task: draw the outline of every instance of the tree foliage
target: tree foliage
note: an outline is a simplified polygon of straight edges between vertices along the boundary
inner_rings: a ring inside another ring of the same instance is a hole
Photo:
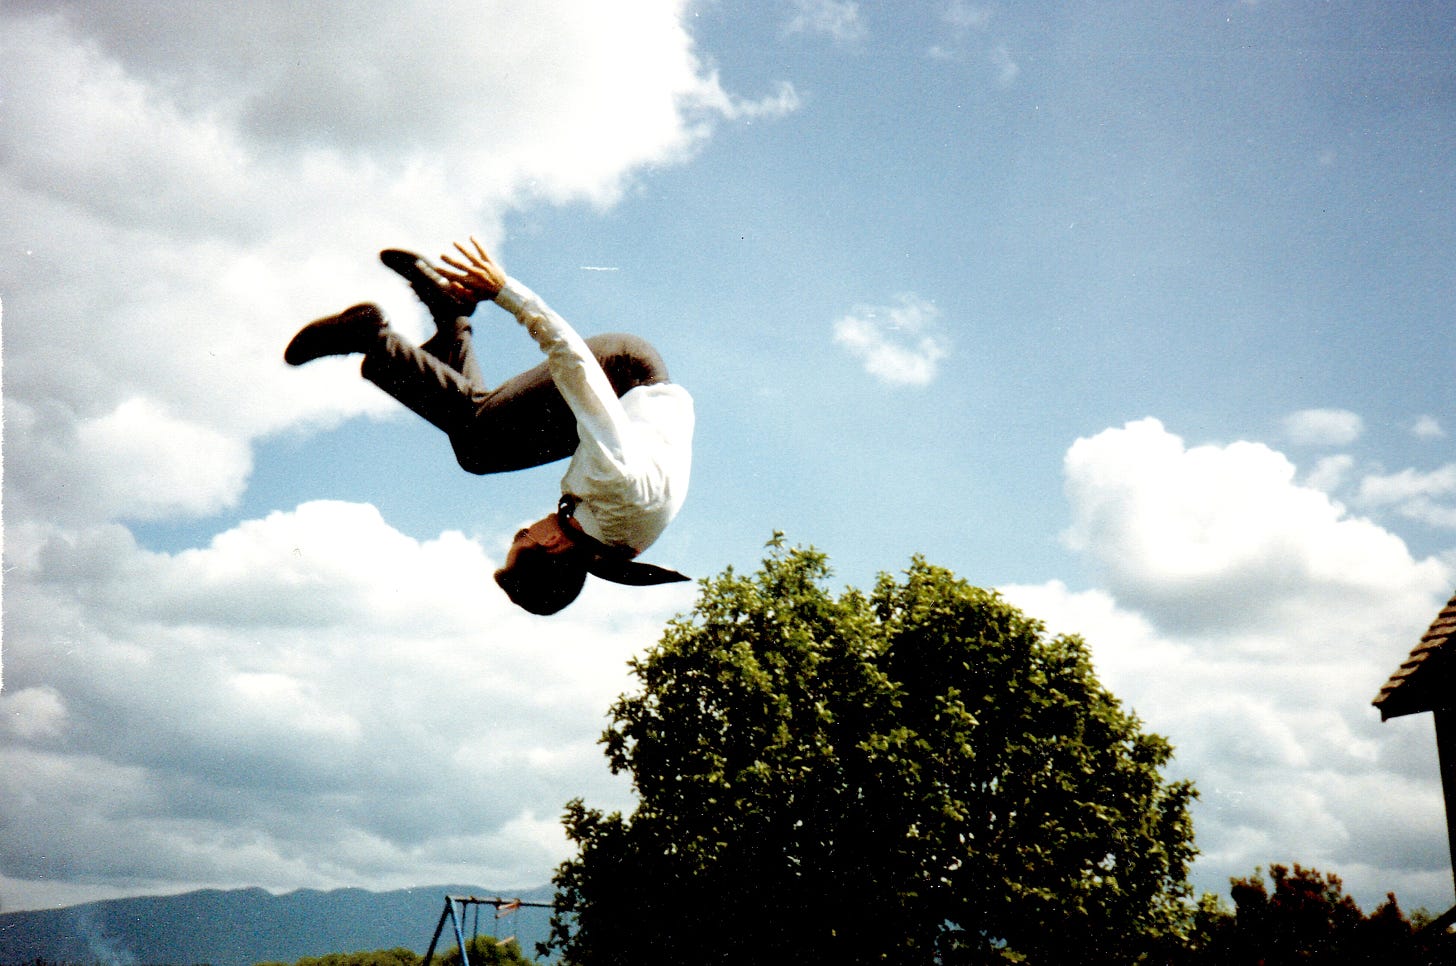
[[[1069,948],[1082,963],[1127,962],[1160,946],[1186,917],[1187,865],[1193,856],[1189,784],[1162,779],[1172,748],[1140,725],[1095,679],[1086,647],[1076,636],[1053,636],[1005,601],[917,558],[900,579],[882,576],[871,594],[826,592],[827,562],[817,551],[785,548],[777,538],[760,572],[743,577],[730,570],[706,583],[693,612],[671,623],[657,647],[631,666],[640,688],[616,701],[603,739],[612,770],[630,774],[639,802],[630,817],[570,803],[564,824],[579,853],[559,867],[552,944],[570,964],[606,964],[1061,961]]]
[[[1392,893],[1369,915],[1364,914],[1353,898],[1344,893],[1341,877],[1296,864],[1291,867],[1276,864],[1269,867],[1269,886],[1259,869],[1250,877],[1231,879],[1232,914],[1225,907],[1205,907],[1184,962],[1192,966],[1363,966],[1420,966],[1452,962],[1456,946],[1447,934],[1423,931],[1424,917],[1407,918]]]
[[[535,966],[535,962],[523,954],[517,941],[513,939],[501,940],[491,936],[482,934],[465,941],[470,966]],[[452,947],[434,960],[442,966],[461,966],[462,958],[459,945]]]
[[[291,966],[420,966],[424,959],[411,949],[401,947],[393,949],[347,953],[332,953],[316,957],[303,957]],[[534,960],[525,957],[515,940],[502,941],[482,933],[465,941],[470,966],[537,966]],[[459,946],[455,944],[432,960],[440,966],[461,966],[462,958]],[[260,963],[255,966],[290,966],[285,963]]]
[[[305,957],[298,960],[291,966],[419,966],[422,958],[412,950],[402,947],[397,948],[345,953],[332,953],[314,957]],[[256,963],[256,966],[289,966],[289,964],[281,962]]]

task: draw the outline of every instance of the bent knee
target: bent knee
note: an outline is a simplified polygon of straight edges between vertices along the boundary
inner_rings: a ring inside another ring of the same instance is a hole
[[[478,447],[467,444],[463,441],[453,436],[449,439],[459,467],[467,472],[476,475],[486,475],[496,471],[492,463]]]

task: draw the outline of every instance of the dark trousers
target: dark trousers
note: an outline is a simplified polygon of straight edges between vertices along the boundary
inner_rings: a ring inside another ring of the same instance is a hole
[[[579,443],[575,417],[554,383],[545,362],[491,389],[484,384],[474,352],[471,324],[464,319],[441,323],[436,334],[418,347],[405,342],[390,328],[383,329],[379,342],[364,355],[362,375],[448,435],[460,466],[473,474],[499,473],[536,466],[571,456]],[[613,333],[590,337],[586,341],[619,398],[632,388],[669,381],[666,367],[657,351],[645,340],[629,334]]]

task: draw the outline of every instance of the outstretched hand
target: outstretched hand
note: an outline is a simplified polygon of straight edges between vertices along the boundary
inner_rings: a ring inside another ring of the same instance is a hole
[[[451,267],[438,272],[449,283],[452,295],[476,301],[494,300],[506,283],[505,273],[472,235],[470,241],[473,251],[456,241],[453,245],[465,261],[460,260],[448,254],[442,255],[441,261]]]

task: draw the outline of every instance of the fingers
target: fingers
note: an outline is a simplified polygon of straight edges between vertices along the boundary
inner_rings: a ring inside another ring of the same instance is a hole
[[[469,240],[475,251],[468,250],[461,242],[453,242],[455,249],[461,253],[469,263],[481,269],[488,269],[494,266],[494,262],[478,240],[472,235]]]
[[[453,286],[469,286],[474,276],[464,273],[445,270],[441,270],[439,274],[445,284]]]
[[[494,264],[493,260],[476,237],[472,235],[469,239],[474,251],[469,250],[461,243],[457,241],[452,243],[454,248],[471,264],[481,268],[485,268]],[[449,256],[441,256],[444,260],[449,261]]]
[[[467,263],[458,260],[449,255],[441,255],[441,261],[455,270],[455,274],[476,277],[480,277],[489,274],[489,266],[483,266],[471,261]]]
[[[459,242],[451,243],[460,257],[450,254],[442,254],[439,260],[450,268],[441,268],[439,274],[451,284],[470,291],[474,294],[492,297],[505,285],[504,273],[488,254],[476,237],[470,236],[471,249]]]

